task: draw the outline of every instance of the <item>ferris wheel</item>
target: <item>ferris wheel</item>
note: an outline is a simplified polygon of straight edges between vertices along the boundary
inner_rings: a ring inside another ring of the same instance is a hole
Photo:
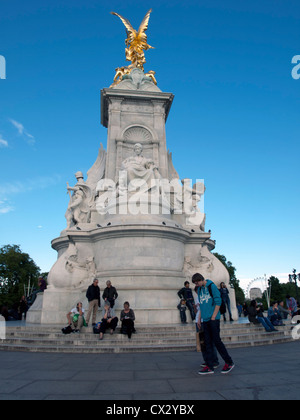
[[[260,284],[262,290],[266,297],[267,303],[268,303],[268,307],[270,307],[271,287],[271,285],[269,286],[266,274],[264,276],[258,277],[250,281],[247,287],[246,294],[247,297],[250,298],[250,291],[254,284]]]

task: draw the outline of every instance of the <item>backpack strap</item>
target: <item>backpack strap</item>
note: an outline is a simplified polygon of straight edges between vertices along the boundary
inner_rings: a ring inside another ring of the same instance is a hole
[[[208,286],[208,290],[210,295],[212,299],[212,307],[214,304],[214,299],[212,291],[212,284],[211,282]]]

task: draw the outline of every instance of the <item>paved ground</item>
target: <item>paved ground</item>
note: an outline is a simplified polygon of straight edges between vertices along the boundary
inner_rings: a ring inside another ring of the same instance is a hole
[[[16,400],[37,399],[91,399],[112,401],[123,400],[150,400],[157,401],[170,400],[193,401],[210,399],[217,400],[243,399],[254,400],[263,399],[300,400],[300,340],[290,343],[251,348],[231,349],[230,353],[237,367],[228,375],[221,374],[220,369],[212,376],[200,377],[197,373],[202,358],[201,353],[187,352],[132,354],[111,354],[89,355],[42,353],[0,352],[0,400],[12,399]]]

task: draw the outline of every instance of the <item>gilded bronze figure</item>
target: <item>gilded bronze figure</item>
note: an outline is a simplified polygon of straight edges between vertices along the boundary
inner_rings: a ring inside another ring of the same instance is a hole
[[[153,49],[154,48],[147,43],[147,38],[146,31],[148,27],[150,16],[152,9],[150,9],[145,16],[137,32],[132,26],[129,20],[114,12],[110,13],[119,17],[123,23],[126,29],[127,37],[125,41],[126,48],[125,50],[126,60],[132,63],[127,67],[120,67],[116,69],[116,74],[114,80],[114,82],[112,86],[116,86],[122,79],[123,75],[129,75],[133,68],[138,68],[144,72],[144,63],[146,62],[144,52],[149,49]],[[157,84],[154,76],[155,72],[152,71],[146,74],[150,76],[154,83]]]

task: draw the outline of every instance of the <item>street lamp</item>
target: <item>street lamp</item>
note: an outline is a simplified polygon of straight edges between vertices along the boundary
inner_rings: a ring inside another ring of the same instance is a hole
[[[294,280],[296,288],[296,296],[298,303],[299,301],[299,297],[298,293],[297,280],[298,279],[300,283],[300,273],[296,274],[296,269],[293,269],[293,274],[289,274],[289,281],[291,284]]]

